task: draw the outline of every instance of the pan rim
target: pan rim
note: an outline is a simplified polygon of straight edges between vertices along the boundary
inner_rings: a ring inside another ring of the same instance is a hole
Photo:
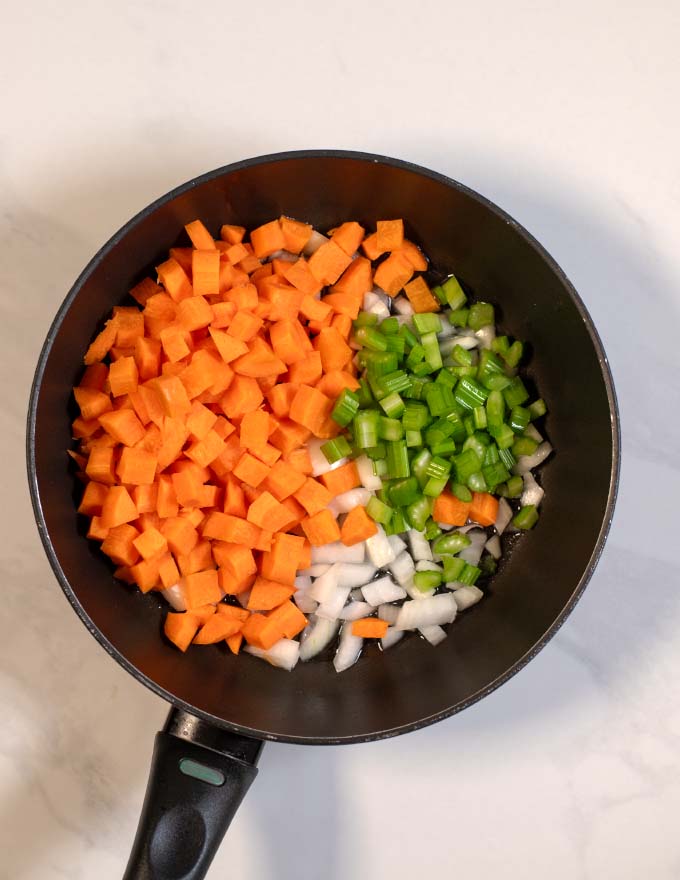
[[[32,506],[41,541],[54,574],[75,612],[100,645],[133,677],[170,704],[221,728],[256,739],[304,745],[339,745],[381,740],[420,729],[456,714],[487,696],[511,678],[542,650],[558,631],[571,613],[593,575],[611,527],[620,476],[621,441],[620,416],[612,373],[600,336],[582,299],[561,267],[533,235],[504,210],[479,193],[455,179],[408,161],[378,154],[350,150],[316,149],[271,153],[240,160],[205,173],[181,184],[155,200],[132,217],[97,251],[78,276],[55,315],[40,353],[30,392],[27,419],[26,446],[28,480]],[[503,673],[464,700],[433,714],[396,727],[342,737],[280,734],[236,724],[202,710],[180,699],[140,671],[108,640],[85,611],[62,569],[51,542],[41,504],[35,459],[35,433],[38,404],[44,371],[55,339],[65,316],[88,277],[117,243],[158,208],[203,183],[260,164],[316,158],[354,160],[398,168],[433,180],[468,196],[508,224],[539,256],[561,283],[573,302],[590,336],[604,382],[610,411],[612,452],[608,494],[602,523],[592,552],[584,571],[567,602],[546,632],[516,661]]]

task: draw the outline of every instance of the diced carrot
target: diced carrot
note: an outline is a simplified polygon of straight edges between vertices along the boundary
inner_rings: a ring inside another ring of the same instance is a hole
[[[148,560],[167,551],[167,542],[164,536],[155,528],[149,528],[142,532],[139,536],[134,539],[133,544],[144,560]]]
[[[138,512],[136,507],[125,486],[118,486],[114,485],[109,488],[102,505],[101,520],[103,527],[111,529],[122,524],[131,522],[138,518]]]
[[[440,308],[440,304],[433,294],[422,276],[418,276],[404,286],[405,292],[415,312],[419,313],[428,312],[437,312]]]
[[[175,556],[186,555],[195,547],[199,539],[198,533],[194,526],[185,518],[178,516],[173,517],[169,517],[162,522],[160,530],[166,539],[170,550]]]
[[[336,314],[332,317],[331,328],[336,329],[345,341],[347,341],[351,334],[353,324],[348,315]]]
[[[369,618],[363,618],[353,621],[351,631],[352,635],[364,638],[374,638],[378,639],[382,638],[386,635],[389,625],[387,621],[374,617]]]
[[[309,264],[305,259],[300,259],[296,263],[292,263],[283,271],[283,276],[287,282],[304,294],[303,303],[306,297],[313,298],[321,289],[323,285],[315,276],[310,268]]]
[[[295,254],[299,254],[308,242],[313,230],[309,224],[303,223],[281,215],[279,221],[281,230],[283,237],[283,249]]]
[[[203,626],[216,615],[216,605],[212,604],[208,604],[191,609],[191,613],[197,617],[201,626]]]
[[[327,488],[312,477],[307,477],[304,483],[294,494],[295,499],[302,505],[310,516],[312,516],[327,507],[334,495]]]
[[[489,493],[482,493],[474,492],[468,513],[469,518],[483,526],[487,527],[493,525],[497,519],[499,503],[497,499]]]
[[[344,292],[334,292],[329,294],[324,297],[324,303],[331,305],[335,312],[349,316],[352,320],[356,320],[362,305],[363,299],[363,294],[352,293],[348,293]],[[329,322],[326,326],[330,326]]]
[[[398,219],[394,220],[381,220],[377,221],[376,242],[377,247],[382,253],[397,250],[403,246],[404,234],[403,220]]]
[[[301,315],[309,320],[323,321],[331,315],[333,309],[328,304],[309,295],[305,294],[302,299],[299,310]]]
[[[197,440],[203,439],[212,428],[217,420],[218,416],[201,403],[194,401],[190,412],[186,421],[186,426],[193,438]]]
[[[284,249],[286,242],[281,226],[278,220],[274,220],[255,229],[250,233],[250,238],[255,256],[259,258],[264,258],[269,256],[276,251]]]
[[[144,382],[157,376],[160,372],[161,350],[161,345],[160,340],[156,340],[149,337],[141,337],[136,340],[134,357],[138,369],[139,379]]]
[[[188,554],[179,554],[176,561],[180,571],[183,576],[213,568],[212,545],[210,541],[206,540],[200,540]]]
[[[256,637],[263,649],[268,650],[277,641],[281,638],[293,638],[301,632],[307,624],[307,619],[294,603],[288,600],[266,614],[264,618],[264,624],[260,627]],[[249,620],[258,615],[253,614]],[[244,638],[245,636],[245,624],[244,626]]]
[[[247,609],[227,604],[221,602],[216,607],[216,612],[221,615],[222,615],[228,619],[236,620],[242,623],[246,621],[250,615]]]
[[[194,472],[187,470],[183,470],[177,473],[173,473],[171,477],[176,496],[180,505],[184,507],[197,507],[200,500],[202,484]]]
[[[160,341],[162,346],[163,352],[170,363],[176,363],[187,357],[191,352],[190,346],[191,338],[190,332],[178,324],[172,323],[160,331]]]
[[[215,249],[215,242],[205,226],[200,220],[195,220],[185,225],[185,229],[190,238],[195,249]]]
[[[234,338],[242,341],[247,342],[255,337],[259,332],[263,325],[262,319],[247,311],[242,311],[236,313],[230,324],[228,330],[228,334]]]
[[[356,390],[360,387],[360,383],[352,374],[345,370],[334,370],[323,375],[315,387],[332,400],[336,399],[341,393],[343,389]]]
[[[250,615],[248,619],[243,624],[241,632],[243,637],[249,645],[254,645],[258,647],[263,647],[260,639],[260,635],[267,624],[267,619],[263,614],[255,613]],[[272,644],[278,639],[274,638]]]
[[[74,395],[80,409],[81,413],[83,419],[88,420],[95,419],[112,409],[112,403],[107,393],[91,388],[76,387],[74,390]]]
[[[187,274],[178,262],[171,258],[160,265],[156,269],[158,277],[166,291],[175,302],[178,302],[193,295],[193,291],[192,286]]]
[[[256,577],[256,572],[246,572],[231,565],[220,566],[219,573],[219,582],[221,590],[228,595],[239,595],[249,590],[253,583]]]
[[[374,279],[375,284],[381,288],[391,296],[396,296],[399,292],[409,281],[413,275],[413,268],[410,262],[398,252],[394,252],[378,266],[375,272]]]
[[[330,239],[340,246],[348,255],[352,256],[358,249],[364,237],[365,231],[363,227],[358,223],[354,221],[350,221],[342,224],[334,230]]]
[[[291,403],[297,391],[297,387],[290,383],[279,383],[266,394],[267,400],[271,409],[275,416],[280,417],[286,416],[289,412]]]
[[[269,414],[260,408],[244,415],[240,427],[240,442],[242,447],[252,451],[256,454],[267,445],[269,434]]]
[[[194,249],[193,247],[175,247],[169,249],[169,256],[178,262],[188,276],[191,277],[192,267],[192,256]]]
[[[174,586],[179,580],[180,574],[174,559],[170,553],[165,553],[158,562],[160,580],[164,588]]]
[[[319,351],[303,352],[303,358],[290,366],[288,373],[290,381],[293,385],[312,385],[316,386],[323,374],[322,357]]]
[[[191,410],[192,405],[182,381],[176,376],[163,376],[152,381],[154,389],[158,395],[165,415],[174,418],[187,415]]]
[[[354,461],[350,461],[345,464],[321,475],[320,479],[332,496],[336,496],[357,487],[361,485],[361,482],[356,465]]]
[[[220,230],[220,235],[222,240],[231,244],[235,244],[239,243],[243,240],[246,231],[245,227],[234,225],[224,224]]]
[[[236,478],[229,477],[226,483],[223,511],[225,513],[245,518],[247,510],[242,486]]]
[[[239,652],[242,644],[243,638],[242,632],[238,632],[233,635],[228,636],[225,640],[232,654],[237,655]]]
[[[348,513],[341,528],[341,535],[340,540],[348,547],[365,540],[377,534],[377,524],[367,515],[364,506],[357,506]]]
[[[305,385],[300,385],[291,405],[290,414],[290,419],[315,433],[326,417],[330,415],[333,405],[332,401],[315,388]]]
[[[306,536],[312,545],[318,546],[334,542],[340,540],[340,531],[336,519],[328,508],[324,509],[302,521],[301,526]]]
[[[294,468],[304,475],[311,475],[313,470],[309,454],[307,448],[296,448],[285,454],[284,460]]]
[[[214,614],[200,629],[193,639],[193,644],[200,645],[208,645],[215,644],[237,634],[241,629],[242,624],[240,620],[230,619],[223,615]]]
[[[428,266],[428,262],[422,251],[412,242],[405,239],[399,251],[413,267],[417,271],[427,271]]]
[[[257,379],[258,378],[286,372],[286,365],[271,350],[264,340],[256,338],[249,343],[249,352],[236,359],[232,364],[234,371],[239,375]]]
[[[157,457],[143,449],[126,447],[122,450],[117,469],[117,474],[122,483],[133,485],[147,485],[154,482],[157,463]]]
[[[188,612],[180,613],[168,612],[164,624],[164,632],[167,638],[183,652],[185,652],[194,638],[199,627],[199,621],[196,616]]]
[[[234,475],[243,482],[255,487],[259,486],[269,473],[269,468],[247,451],[241,458],[234,469]]]
[[[278,583],[260,576],[254,582],[247,605],[248,610],[253,611],[270,611],[291,597],[294,592],[295,588],[289,585]]]
[[[278,501],[282,501],[302,487],[305,481],[305,476],[297,470],[291,465],[283,461],[279,461],[272,466],[265,480],[264,486]]]
[[[98,362],[87,366],[81,379],[78,387],[83,388],[89,388],[98,391],[104,391],[108,375],[109,369],[106,364]]]
[[[432,516],[435,522],[440,522],[444,524],[455,526],[460,526],[466,523],[469,513],[471,503],[461,501],[446,489],[435,500]]]
[[[229,302],[217,302],[212,303],[213,315],[213,319],[211,329],[221,329],[229,326],[236,312],[236,308],[234,304]]]
[[[194,295],[199,296],[217,295],[219,291],[220,261],[220,252],[214,249],[194,250],[192,256],[192,283]]]
[[[306,443],[311,434],[310,430],[302,425],[298,424],[287,419],[282,419],[270,439],[270,442],[286,456]]]
[[[106,322],[104,329],[98,334],[88,348],[84,357],[84,365],[90,365],[102,360],[108,353],[115,342],[117,330],[116,323],[116,319],[112,318]]]
[[[353,353],[340,333],[337,329],[331,326],[322,330],[316,338],[315,345],[321,356],[323,371],[326,372],[333,370],[341,370],[351,358]]]
[[[288,528],[293,522],[293,518],[287,508],[275,499],[270,493],[265,490],[259,496],[248,508],[247,520],[264,530],[274,533]]]
[[[225,299],[236,306],[236,311],[251,311],[257,308],[258,304],[258,290],[254,283],[247,283],[235,286],[225,295]]]
[[[261,571],[263,577],[282,584],[293,585],[299,565],[299,561],[303,550],[304,539],[298,536],[278,532],[273,538],[271,551],[262,554]]]
[[[146,277],[129,290],[130,295],[143,307],[151,296],[162,293],[162,288],[158,285],[150,278]]]
[[[101,516],[102,508],[103,503],[108,493],[109,487],[102,483],[91,481],[86,484],[80,504],[78,508],[78,512],[89,516]]]
[[[253,549],[259,538],[259,528],[253,523],[241,518],[216,511],[209,514],[203,526],[203,536],[231,543],[239,544]]]
[[[222,595],[218,581],[218,574],[216,569],[208,569],[185,576],[182,589],[188,610],[204,605],[218,602]]]
[[[277,321],[270,326],[269,330],[271,343],[275,354],[285,364],[293,364],[305,358],[307,337],[299,321],[286,319]]]
[[[134,348],[137,339],[144,336],[144,317],[137,307],[128,307],[118,306],[113,309],[116,326],[116,337],[115,346],[122,349],[129,348]]]
[[[253,272],[250,276],[252,282],[256,282],[258,279],[266,277],[272,275],[274,271],[272,263],[268,263],[263,266],[261,266]],[[258,303],[254,303],[251,308],[256,308]]]
[[[316,279],[323,284],[334,284],[353,260],[335,241],[330,240],[319,247],[312,255],[309,260],[309,268]]]
[[[162,442],[157,454],[158,460],[158,468],[159,472],[177,459],[188,437],[188,432],[184,420],[180,418],[173,418],[165,416],[161,430],[161,438]]]
[[[151,513],[157,514],[158,482],[157,483],[136,485],[132,491],[131,496],[140,515]]]
[[[185,450],[185,455],[200,465],[206,467],[210,465],[225,449],[225,442],[214,430],[210,430],[205,437],[192,444],[189,448]]]
[[[189,331],[195,331],[209,326],[213,319],[213,311],[212,307],[205,297],[210,294],[206,294],[200,293],[195,287],[194,296],[179,303],[177,310],[177,321],[183,328]],[[208,254],[217,256],[217,252],[202,252]],[[194,255],[202,253],[195,251]]]
[[[115,465],[115,450],[111,447],[96,447],[90,452],[86,468],[86,473],[90,480],[96,481],[108,485],[112,485],[116,482]]]
[[[139,557],[138,552],[134,546],[133,542],[140,532],[129,524],[123,524],[118,526],[110,528],[102,543],[101,548],[104,553],[117,565],[125,565],[129,566],[135,564]]]
[[[385,252],[379,248],[377,232],[376,232],[364,237],[362,244],[362,248],[367,258],[372,262],[377,259]]]

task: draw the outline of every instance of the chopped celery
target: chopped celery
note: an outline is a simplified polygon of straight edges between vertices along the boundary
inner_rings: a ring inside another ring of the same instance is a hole
[[[342,459],[351,455],[352,449],[346,437],[340,434],[339,436],[321,445],[321,450],[329,463],[332,464]]]
[[[527,530],[533,528],[538,521],[539,516],[537,509],[534,505],[526,505],[528,506],[521,507],[519,512],[513,517],[512,522],[515,527],[522,530]]]
[[[394,511],[391,507],[384,503],[376,496],[372,496],[369,500],[366,506],[366,513],[376,522],[383,524],[389,523]]]

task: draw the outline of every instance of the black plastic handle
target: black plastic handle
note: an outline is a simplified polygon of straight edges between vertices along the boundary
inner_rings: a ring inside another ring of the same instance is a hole
[[[203,880],[231,820],[257,774],[257,764],[263,745],[261,741],[239,736],[208,724],[185,712],[172,709],[163,731],[157,734],[148,783],[137,833],[123,880]]]

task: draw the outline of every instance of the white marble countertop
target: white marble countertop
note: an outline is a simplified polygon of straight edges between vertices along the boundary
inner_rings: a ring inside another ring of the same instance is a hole
[[[243,157],[292,148],[336,146],[396,155],[442,171],[481,191],[509,211],[542,241],[574,281],[601,332],[613,368],[623,420],[623,470],[614,527],[593,581],[565,627],[525,670],[481,703],[432,728],[379,744],[321,749],[268,745],[255,783],[215,862],[210,877],[297,880],[430,877],[578,880],[675,880],[680,874],[677,818],[680,811],[680,573],[673,511],[680,496],[680,397],[678,375],[680,131],[678,120],[680,6],[664,0],[644,4],[578,0],[566,5],[525,1],[448,4],[436,0],[315,7],[303,2],[247,4],[157,2],[14,4],[3,11],[0,149],[0,344],[3,377],[0,416],[5,503],[0,506],[2,588],[0,674],[5,719],[0,728],[0,872],[1,880],[120,879],[137,822],[153,736],[167,709],[104,654],[68,607],[42,553],[33,522],[24,475],[24,417],[34,364],[50,320],[75,277],[97,248],[132,214],[173,186],[199,173]]]

